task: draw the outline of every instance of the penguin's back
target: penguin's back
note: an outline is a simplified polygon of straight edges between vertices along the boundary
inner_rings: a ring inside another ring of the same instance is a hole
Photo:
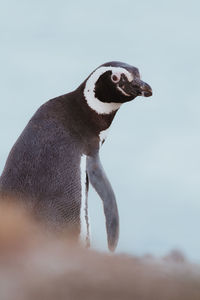
[[[80,166],[81,156],[83,151],[81,142],[73,131],[73,124],[66,124],[71,121],[70,112],[66,103],[63,109],[62,102],[57,99],[52,99],[40,108],[29,122],[13,147],[9,155],[2,175],[0,179],[0,187],[1,195],[9,195],[20,197],[39,216],[48,220],[52,223],[59,224],[63,222],[76,222],[80,214],[81,192],[81,181]]]

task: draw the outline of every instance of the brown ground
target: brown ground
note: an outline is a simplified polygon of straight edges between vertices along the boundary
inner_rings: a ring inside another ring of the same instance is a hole
[[[200,300],[200,266],[193,265],[186,261],[182,255],[176,251],[172,252],[169,256],[161,260],[155,259],[150,257],[138,258],[125,255],[110,255],[98,253],[94,251],[84,249],[80,246],[66,240],[64,236],[56,237],[48,234],[21,211],[12,207],[1,206],[0,211],[0,300],[77,300],[116,299],[147,300]]]

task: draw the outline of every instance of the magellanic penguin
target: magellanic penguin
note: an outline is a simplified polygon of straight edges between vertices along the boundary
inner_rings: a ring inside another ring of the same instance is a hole
[[[85,81],[74,91],[50,100],[41,106],[33,116],[14,145],[9,155],[0,180],[0,195],[2,199],[12,197],[20,199],[24,205],[31,209],[35,215],[50,226],[58,228],[69,228],[77,238],[80,233],[80,217],[81,205],[83,201],[84,187],[88,179],[102,199],[106,221],[107,237],[109,249],[114,250],[118,242],[119,228],[119,222],[118,211],[115,196],[110,183],[102,167],[99,156],[99,149],[105,138],[106,131],[110,126],[115,115],[122,104],[142,95],[148,97],[152,95],[151,87],[140,79],[140,75],[138,69],[130,65],[120,62],[108,62],[95,69]],[[86,159],[85,169],[80,169]],[[84,184],[81,178],[81,171],[84,176]]]

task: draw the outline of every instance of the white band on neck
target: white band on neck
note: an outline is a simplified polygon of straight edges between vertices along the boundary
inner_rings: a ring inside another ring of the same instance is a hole
[[[99,114],[110,114],[110,113],[119,109],[122,103],[118,103],[114,102],[106,103],[101,101],[95,97],[95,85],[100,76],[104,73],[108,71],[112,71],[113,73],[117,73],[119,72],[125,74],[128,80],[131,81],[133,80],[133,75],[125,69],[120,67],[112,67],[110,66],[106,67],[102,66],[104,67],[100,67],[93,72],[90,76],[86,82],[85,88],[84,91],[84,96],[90,108],[91,108]]]

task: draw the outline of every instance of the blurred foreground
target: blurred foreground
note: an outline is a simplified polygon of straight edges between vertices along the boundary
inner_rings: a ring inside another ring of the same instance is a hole
[[[178,252],[174,252],[169,256],[159,260],[148,256],[141,258],[132,257],[124,255],[115,255],[103,254],[90,250],[85,249],[73,241],[66,240],[64,232],[61,236],[56,236],[46,232],[42,226],[37,224],[21,210],[13,206],[0,206],[0,300],[30,300],[34,299],[41,300],[69,299],[78,300],[112,299],[159,300],[177,299],[176,300],[200,299],[200,266],[191,264],[185,260],[183,256]]]

